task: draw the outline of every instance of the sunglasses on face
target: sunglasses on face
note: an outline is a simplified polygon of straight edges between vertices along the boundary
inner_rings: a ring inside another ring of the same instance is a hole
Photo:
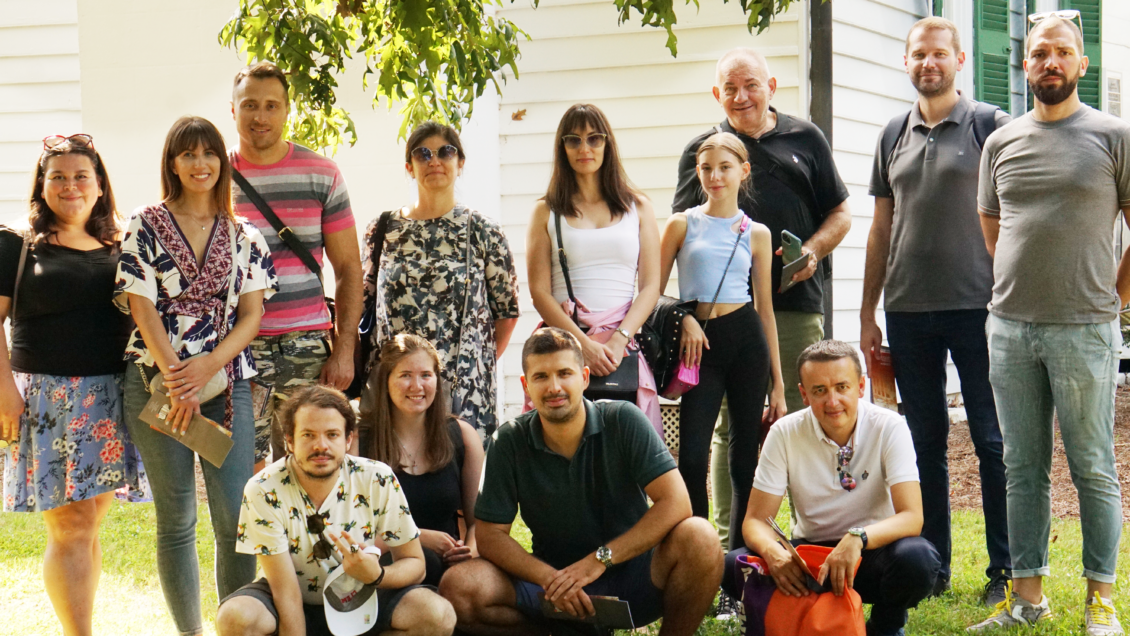
[[[75,147],[85,147],[94,148],[93,140],[90,135],[82,133],[68,136],[56,135],[49,136],[43,139],[44,150],[49,150],[69,141]]]
[[[856,481],[847,469],[853,457],[854,453],[853,447],[849,446],[840,448],[837,453],[837,471],[840,477],[840,484],[843,489],[850,492],[855,489],[857,485]]]
[[[441,161],[446,161],[458,156],[458,149],[454,146],[449,144],[441,147],[434,153],[431,149],[422,146],[414,149],[411,153],[412,157],[422,162],[426,163],[431,161],[433,156],[437,156]]]
[[[1033,26],[1049,18],[1053,17],[1071,21],[1076,21],[1081,33],[1083,24],[1082,26],[1081,12],[1077,10],[1058,10],[1031,14],[1027,16],[1027,29],[1029,33]]]
[[[324,535],[328,513],[321,513],[323,514],[308,515],[306,519],[308,533],[319,536],[319,540],[314,544],[312,552],[315,558],[321,560],[329,559],[333,553],[333,545],[328,541]]]
[[[582,141],[590,148],[595,149],[601,148],[606,144],[607,135],[603,133],[592,133],[583,138],[580,136],[571,134],[561,136],[565,147],[571,150],[575,150],[581,147]]]

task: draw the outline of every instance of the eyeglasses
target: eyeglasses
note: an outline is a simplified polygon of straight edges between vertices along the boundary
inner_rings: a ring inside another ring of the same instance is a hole
[[[314,544],[312,553],[315,558],[321,560],[329,559],[333,553],[333,546],[324,535],[329,512],[325,513],[308,515],[306,519],[308,533],[318,535],[319,541]]]
[[[56,135],[45,137],[43,140],[44,149],[49,150],[69,141],[74,147],[85,147],[94,148],[93,140],[90,135],[81,133],[68,136]]]
[[[856,481],[847,469],[854,455],[854,450],[852,446],[840,447],[837,453],[837,471],[840,477],[840,485],[846,491],[853,491],[857,485]]]
[[[459,150],[453,145],[449,144],[441,147],[433,154],[432,150],[426,147],[421,146],[412,150],[411,156],[420,161],[426,163],[431,161],[433,156],[437,156],[442,161],[449,160],[459,155]]]
[[[607,135],[603,133],[593,133],[584,137],[583,141],[589,148],[594,149],[602,148],[605,144],[607,139]],[[581,147],[582,141],[582,137],[577,135],[570,134],[568,135],[563,135],[562,138],[565,147],[571,150],[575,150]]]
[[[1083,28],[1080,10],[1058,10],[1056,11],[1050,11],[1031,14],[1027,16],[1027,31],[1030,32],[1032,27],[1042,21],[1053,17],[1070,21],[1074,20],[1078,22],[1078,25],[1081,33]]]

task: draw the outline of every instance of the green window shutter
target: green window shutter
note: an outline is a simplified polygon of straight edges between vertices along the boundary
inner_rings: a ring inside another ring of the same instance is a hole
[[[933,10],[932,14],[935,16],[943,16],[943,0],[933,0]]]
[[[974,47],[976,100],[994,104],[1009,113],[1010,109],[1010,85],[1009,81],[1011,44],[1009,34],[1009,13],[1008,0],[974,0],[975,20]]]
[[[1078,90],[1081,101],[1096,109],[1101,109],[1102,43],[1101,4],[1102,0],[1062,0],[1062,8],[1080,10],[1083,27],[1084,53],[1089,57],[1089,66],[1086,75],[1081,78],[1078,85]]]

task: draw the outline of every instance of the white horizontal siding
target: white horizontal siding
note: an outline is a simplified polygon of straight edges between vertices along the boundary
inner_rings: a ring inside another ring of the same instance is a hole
[[[723,52],[737,46],[753,46],[766,55],[779,87],[772,103],[784,112],[806,117],[807,75],[805,68],[806,28],[804,3],[798,5],[760,36],[750,36],[739,3],[703,2],[699,11],[676,2],[679,57],[672,57],[665,47],[666,33],[637,26],[636,17],[618,28],[614,4],[605,0],[542,0],[537,9],[505,6],[498,12],[528,32],[533,40],[523,44],[519,79],[507,82],[499,114],[502,224],[517,258],[522,290],[522,315],[502,364],[505,415],[516,414],[523,394],[519,381],[521,346],[539,319],[531,304],[525,272],[525,239],[528,217],[536,199],[544,194],[551,171],[553,134],[564,111],[574,103],[594,103],[606,113],[614,129],[628,177],[651,198],[661,223],[668,217],[676,183],[678,159],[687,142],[725,117],[711,93],[716,62]]]
[[[35,161],[40,154],[42,137],[52,134],[70,134],[81,132],[81,93],[79,79],[77,0],[43,0],[36,2],[17,0],[0,0],[0,223],[11,223],[27,214],[27,203]]]

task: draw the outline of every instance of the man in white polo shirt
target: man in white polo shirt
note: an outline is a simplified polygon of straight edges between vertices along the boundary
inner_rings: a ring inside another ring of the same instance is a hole
[[[907,425],[897,413],[860,401],[865,386],[861,365],[853,347],[841,341],[823,340],[804,349],[797,361],[800,391],[807,408],[783,418],[771,428],[761,454],[742,531],[746,547],[728,553],[723,588],[734,597],[741,597],[733,567],[738,555],[756,553],[764,559],[781,592],[795,596],[808,595],[802,574],[765,520],[776,516],[787,492],[792,506],[792,543],[835,547],[817,577],[822,583],[829,579],[836,595],[854,587],[864,602],[873,604],[867,627],[867,635],[902,635],[908,611],[932,591],[941,564],[935,546],[919,536],[923,521],[921,493],[913,443]],[[862,563],[853,576],[854,564],[862,556]]]

